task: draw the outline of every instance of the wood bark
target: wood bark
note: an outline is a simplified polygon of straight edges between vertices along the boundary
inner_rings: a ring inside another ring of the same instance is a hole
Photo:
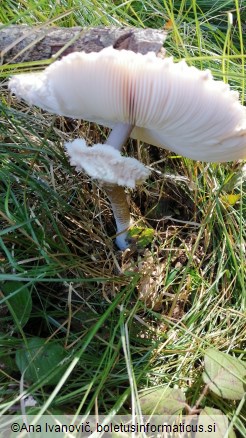
[[[52,58],[57,59],[74,51],[97,52],[110,45],[119,50],[124,49],[130,50],[144,54],[150,51],[157,53],[161,50],[167,34],[164,30],[150,29],[142,29],[126,27],[108,27],[86,28],[77,27],[67,28],[52,27],[41,25],[37,27],[31,27],[24,25],[12,25],[0,29],[0,42],[1,64],[27,62],[45,60]]]

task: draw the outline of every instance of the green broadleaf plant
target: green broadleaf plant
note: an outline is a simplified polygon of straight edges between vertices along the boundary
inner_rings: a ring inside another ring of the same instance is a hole
[[[145,390],[140,396],[140,403],[142,411],[145,415],[175,415],[181,413],[186,404],[185,394],[179,389],[167,387],[158,387]]]
[[[245,393],[244,384],[245,386],[246,367],[243,362],[229,355],[211,348],[206,350],[205,359],[205,369],[202,376],[204,382],[208,385],[210,390],[217,395],[223,398],[233,400],[241,400]]]
[[[198,427],[200,425],[208,432],[197,432],[195,438],[206,438],[211,437],[212,433],[216,434],[216,438],[223,438],[226,436],[226,432],[228,428],[228,420],[227,416],[223,414],[220,410],[214,408],[206,407],[200,411],[198,423]],[[233,430],[231,430],[228,435],[228,438],[237,438]],[[212,431],[210,430],[212,427]]]
[[[24,327],[28,321],[31,313],[32,307],[32,299],[30,291],[23,283],[16,281],[7,281],[1,286],[1,290],[2,290],[5,297],[9,297],[7,298],[6,303],[12,315],[17,329],[19,328],[17,326]]]
[[[199,415],[198,422],[207,432],[197,432],[195,438],[205,438],[216,432],[216,437],[220,438],[224,437],[227,432],[228,426],[228,418],[220,410],[206,406],[201,409],[200,406],[206,395],[210,391],[223,398],[234,400],[241,400],[245,396],[244,383],[246,372],[245,364],[240,360],[222,352],[210,348],[205,351],[205,368],[202,377],[206,385],[203,390],[194,407],[190,407],[187,402],[185,395],[180,389],[172,388],[165,386],[146,390],[140,394],[139,399],[142,412],[143,415],[180,415],[185,408],[187,415]],[[235,432],[231,429],[228,434],[228,438],[235,438]],[[210,430],[207,426],[212,427],[217,430]]]
[[[154,230],[151,228],[142,227],[138,227],[134,226],[129,231],[129,237],[136,241],[136,245],[140,248],[144,248],[148,246],[153,241],[154,237]]]
[[[29,382],[34,382],[47,378],[43,384],[56,385],[64,374],[64,363],[67,356],[66,350],[58,343],[47,343],[45,339],[37,337],[30,338],[25,345],[23,344],[22,348],[16,352],[16,363],[21,373],[24,373],[24,379]],[[51,373],[53,369],[58,371],[54,373]]]

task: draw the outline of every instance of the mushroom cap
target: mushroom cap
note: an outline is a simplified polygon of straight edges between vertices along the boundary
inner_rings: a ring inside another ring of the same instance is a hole
[[[234,160],[246,157],[246,108],[240,104],[238,93],[231,90],[229,86],[223,82],[214,80],[210,71],[201,71],[194,67],[188,66],[185,61],[175,63],[172,58],[159,58],[152,52],[145,55],[124,50],[118,50],[108,47],[97,53],[74,52],[53,63],[40,73],[21,74],[10,79],[9,89],[19,97],[52,113],[95,122],[112,128],[116,123],[121,122],[135,125],[131,136],[157,146],[163,147],[190,158],[199,160],[220,162]]]
[[[120,152],[111,146],[109,145],[97,144],[91,147],[87,147],[85,140],[81,139],[77,139],[69,143],[65,143],[65,147],[70,158],[70,164],[76,166],[76,170],[83,170],[90,176],[103,182],[125,186],[131,188],[135,188],[136,184],[139,184],[146,180],[150,173],[150,172],[144,165],[134,158],[121,156]]]

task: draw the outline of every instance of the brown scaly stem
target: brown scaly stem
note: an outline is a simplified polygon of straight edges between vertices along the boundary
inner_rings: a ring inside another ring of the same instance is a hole
[[[128,229],[131,223],[130,211],[127,200],[125,191],[123,187],[113,184],[103,184],[103,188],[105,191],[111,203],[112,209],[114,214],[115,222],[116,220],[117,232],[116,243],[118,247],[122,250],[126,249],[129,245],[129,242],[127,240]]]
[[[110,184],[104,183],[102,186],[110,200],[116,223],[117,229],[116,245],[122,250],[126,249],[129,245],[129,242],[127,240],[128,229],[131,225],[131,221],[130,212],[124,188],[115,184]],[[109,145],[120,151],[122,150],[123,146],[129,137],[134,126],[129,124],[118,123],[112,130],[105,144],[105,145]]]

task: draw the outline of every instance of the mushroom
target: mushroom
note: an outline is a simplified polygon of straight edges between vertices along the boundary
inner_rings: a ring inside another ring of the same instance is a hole
[[[125,50],[118,50],[108,47],[97,53],[74,52],[55,62],[40,73],[21,74],[10,79],[9,87],[12,92],[32,105],[36,105],[52,113],[92,121],[113,128],[105,144],[88,148],[83,140],[76,140],[65,145],[72,164],[79,169],[83,169],[92,177],[104,181],[105,187],[111,202],[116,219],[118,236],[116,242],[122,250],[127,246],[127,229],[130,225],[130,215],[123,186],[133,187],[148,177],[149,171],[139,161],[121,156],[120,151],[129,136],[153,145],[168,149],[192,159],[210,162],[222,162],[240,159],[246,157],[246,109],[239,101],[239,95],[223,82],[214,80],[209,70],[201,71],[194,67],[188,66],[185,61],[175,62],[172,57],[158,58],[152,51],[144,55]]]

